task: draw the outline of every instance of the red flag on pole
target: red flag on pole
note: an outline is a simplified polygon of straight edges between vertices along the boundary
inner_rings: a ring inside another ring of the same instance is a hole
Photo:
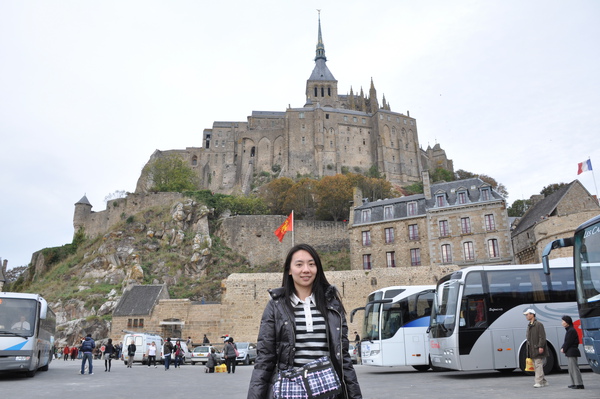
[[[285,235],[288,231],[293,231],[293,211],[286,219],[279,228],[275,230],[274,234],[278,237],[278,238],[281,243]]]

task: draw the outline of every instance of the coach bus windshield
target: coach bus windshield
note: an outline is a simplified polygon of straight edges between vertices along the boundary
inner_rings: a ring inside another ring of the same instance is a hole
[[[440,281],[437,287],[433,308],[430,321],[430,326],[431,336],[434,338],[448,337],[452,334],[455,328],[457,317],[456,312],[458,307],[457,303],[459,299],[460,280],[451,279],[451,276],[447,276]]]
[[[30,299],[4,298],[0,298],[0,336],[15,335],[26,337],[32,336],[35,330],[35,325],[37,305],[37,301]]]
[[[575,253],[580,255],[574,257],[575,265],[575,269],[577,274],[577,294],[578,304],[583,305],[589,303],[594,303],[594,307],[600,306],[600,223],[597,223],[579,231],[575,235],[575,245],[574,249]]]

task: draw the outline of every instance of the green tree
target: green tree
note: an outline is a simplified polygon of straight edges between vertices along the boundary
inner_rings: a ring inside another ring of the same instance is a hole
[[[531,201],[529,200],[515,200],[512,205],[507,208],[507,212],[509,217],[522,217],[527,210],[531,205]]]
[[[544,187],[540,192],[540,194],[545,195],[543,196],[547,197],[553,193],[568,185],[567,183],[555,183]]]
[[[186,164],[182,158],[176,155],[168,155],[166,156],[157,158],[147,166],[147,172],[153,182],[152,191],[161,192],[179,192],[196,190],[198,185],[198,181],[196,173]]]
[[[351,182],[347,175],[338,174],[334,176],[326,176],[316,183],[316,192],[318,200],[317,215],[321,220],[332,219],[337,222],[340,219],[347,219],[349,215],[350,202],[352,201],[353,189]]]
[[[432,183],[443,181],[449,182],[455,180],[454,175],[452,172],[446,169],[439,167],[438,167],[431,173],[430,174],[430,178]]]
[[[223,206],[229,209],[232,214],[243,215],[267,215],[269,210],[262,198],[255,196],[228,196],[223,199]]]
[[[388,181],[382,178],[371,178],[356,174],[348,174],[352,187],[358,187],[362,191],[363,197],[368,198],[370,202],[378,199],[391,198],[399,195],[393,190],[392,184]]]
[[[408,186],[403,187],[403,188],[407,195],[421,194],[424,192],[423,183],[424,182],[420,181],[412,184]]]

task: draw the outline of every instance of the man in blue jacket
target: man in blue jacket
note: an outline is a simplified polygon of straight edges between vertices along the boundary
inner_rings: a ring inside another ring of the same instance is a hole
[[[93,374],[93,366],[92,362],[93,358],[93,350],[95,347],[95,341],[91,338],[91,334],[87,334],[80,348],[80,352],[82,353],[82,357],[81,374],[85,374],[85,364],[87,359],[89,366],[89,375]]]

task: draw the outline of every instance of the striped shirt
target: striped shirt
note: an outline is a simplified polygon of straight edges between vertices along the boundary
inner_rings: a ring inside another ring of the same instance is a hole
[[[302,301],[294,294],[291,299],[294,310],[296,329],[294,368],[300,367],[309,362],[329,354],[327,343],[326,328],[326,321],[317,308],[313,296],[307,297],[305,301]]]

